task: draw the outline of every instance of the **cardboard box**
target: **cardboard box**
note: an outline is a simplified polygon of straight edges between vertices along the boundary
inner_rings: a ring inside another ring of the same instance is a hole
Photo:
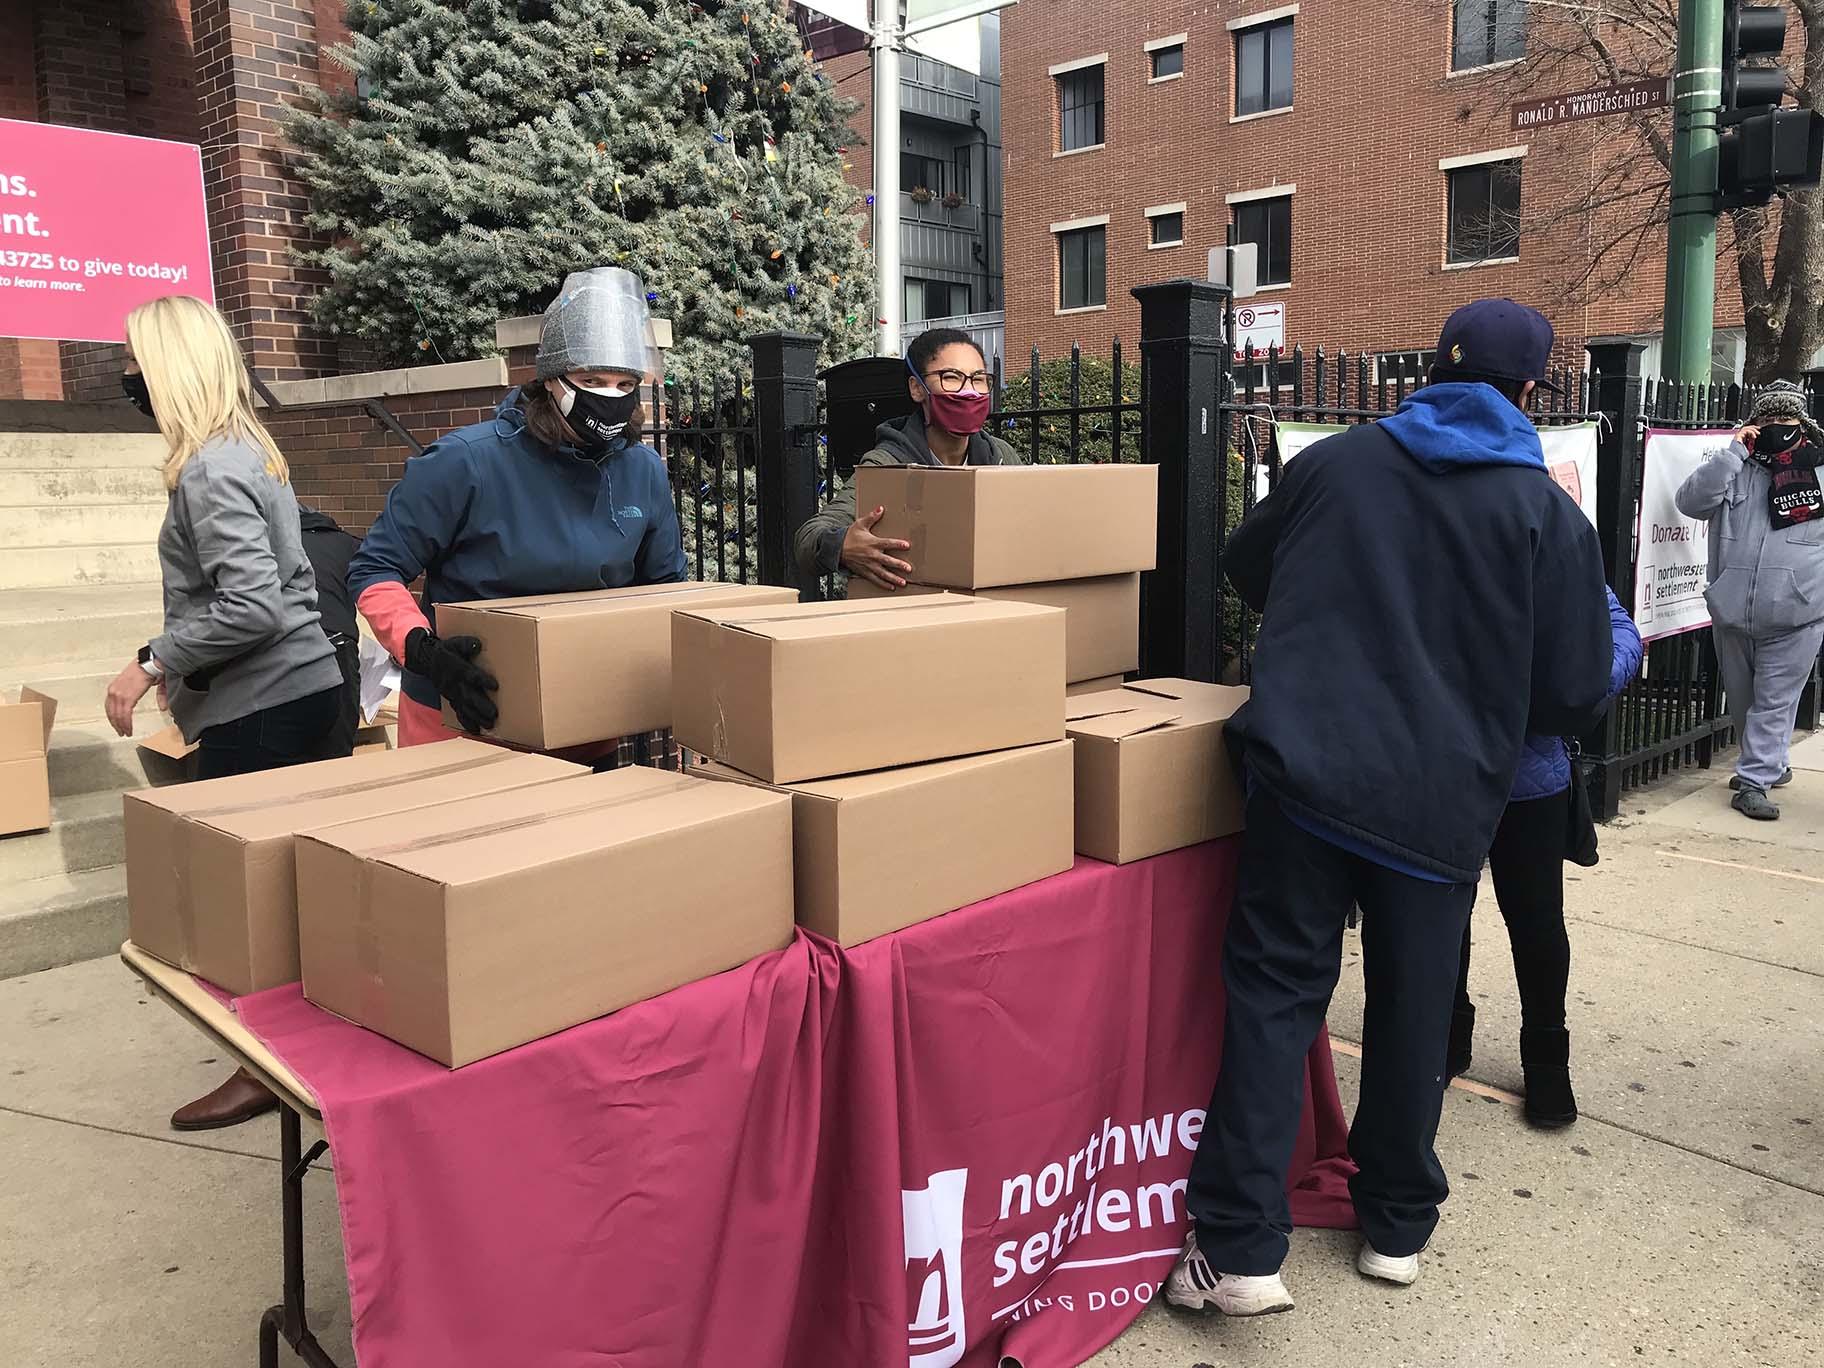
[[[26,686],[16,702],[0,704],[0,835],[47,829],[51,822],[48,749],[57,709],[57,701]]]
[[[136,746],[136,754],[148,783],[155,788],[193,781],[197,773],[196,744],[186,742],[179,727],[173,722],[142,740]]]
[[[943,595],[909,599],[679,612],[674,619],[674,731],[680,744],[770,783],[789,783],[961,756],[1062,739],[1064,615],[1059,609]]]
[[[1066,741],[868,774],[785,786],[793,801],[793,864],[798,924],[849,947],[1067,870],[1074,863],[1071,742]],[[757,785],[759,781],[714,763],[691,771],[721,780]],[[989,833],[980,839],[958,839],[963,833]]]
[[[1117,865],[1235,833],[1244,827],[1244,798],[1222,741],[1225,722],[1248,697],[1248,689],[1171,679],[1133,681],[1120,690],[1068,699],[1068,733],[1075,743],[1076,850]]]
[[[460,740],[129,793],[124,799],[130,935],[140,948],[236,994],[247,993],[295,981],[299,973],[294,834],[308,829],[360,819],[383,831],[396,813],[469,795],[499,792],[585,773],[585,768],[548,757],[523,755],[481,742]]]
[[[540,1038],[779,949],[792,939],[791,803],[784,795],[711,783],[665,771],[631,768],[403,814],[384,825],[348,824],[299,837],[298,856],[304,989],[309,1000],[454,1068]]]
[[[1066,694],[1067,698],[1074,698],[1089,694],[1122,689],[1125,685],[1125,674],[1067,684]]]
[[[437,629],[440,636],[473,635],[484,642],[479,662],[499,679],[497,724],[487,735],[531,749],[551,750],[671,727],[671,612],[681,608],[712,608],[796,603],[799,593],[789,588],[711,583],[674,583],[560,595],[437,605]],[[446,703],[444,718],[451,727],[460,726]]]
[[[1138,573],[965,591],[977,597],[1058,607],[1066,611],[1066,682],[1117,679],[1139,665],[1139,599],[1140,577]],[[860,601],[926,595],[940,591],[931,586],[909,585],[897,591],[886,590],[860,577],[850,578],[848,599]]]
[[[1157,537],[1157,466],[1125,463],[1097,465],[946,467],[861,467],[856,471],[857,507],[887,510],[874,530],[879,537],[909,540],[911,548],[905,555],[920,583],[965,588],[1030,584],[1152,570],[1155,566]]]

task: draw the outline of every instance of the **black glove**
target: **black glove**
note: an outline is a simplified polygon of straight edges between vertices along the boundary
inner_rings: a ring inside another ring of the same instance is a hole
[[[405,644],[404,669],[429,679],[441,697],[450,703],[464,729],[471,734],[478,734],[498,721],[498,708],[492,695],[498,688],[498,680],[473,662],[483,647],[479,638],[465,635],[442,640],[426,628],[417,628],[408,634]]]

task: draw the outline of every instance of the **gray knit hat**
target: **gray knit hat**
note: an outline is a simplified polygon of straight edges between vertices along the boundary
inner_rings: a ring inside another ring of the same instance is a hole
[[[1782,422],[1798,422],[1815,435],[1818,429],[1810,418],[1809,397],[1801,386],[1791,381],[1775,380],[1757,393],[1752,404],[1750,422],[1757,425]]]
[[[638,277],[620,267],[600,267],[567,275],[559,294],[544,314],[535,372],[540,380],[584,370],[616,370],[638,374],[651,381],[658,376],[660,365],[644,289]]]

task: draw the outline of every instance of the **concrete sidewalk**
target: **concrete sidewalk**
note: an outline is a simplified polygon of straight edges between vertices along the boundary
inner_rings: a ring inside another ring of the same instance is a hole
[[[1455,1190],[1419,1285],[1403,1291],[1365,1282],[1352,1271],[1355,1236],[1299,1231],[1287,1273],[1299,1310],[1255,1323],[1182,1318],[1157,1306],[1093,1363],[1099,1367],[1489,1365],[1524,1368],[1579,1364],[1799,1365],[1824,1362],[1824,913],[1824,737],[1802,747],[1800,779],[1781,794],[1786,820],[1757,827],[1727,809],[1726,767],[1672,779],[1603,831],[1601,867],[1572,874],[1574,1068],[1584,1119],[1566,1133],[1531,1133],[1501,1093],[1518,1088],[1517,1003],[1498,914],[1483,900],[1474,983],[1481,1010],[1473,1082],[1450,1091],[1440,1147]],[[228,1068],[198,1033],[145,993],[118,960],[103,959],[0,983],[0,1365],[10,1368],[244,1368],[254,1362],[256,1319],[279,1295],[277,1124],[270,1118],[229,1132],[182,1138],[166,1129],[170,1109],[220,1081]],[[306,1264],[313,1322],[330,1353],[353,1368],[332,1176],[308,1182]],[[1331,1016],[1346,1104],[1356,1088],[1361,986],[1353,955]]]

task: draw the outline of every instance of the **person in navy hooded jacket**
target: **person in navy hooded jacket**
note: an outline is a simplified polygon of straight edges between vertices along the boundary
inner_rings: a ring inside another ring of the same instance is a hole
[[[1546,472],[1538,435],[1522,409],[1547,368],[1554,335],[1543,315],[1506,300],[1485,300],[1459,309],[1444,325],[1430,382],[1390,417],[1323,441],[1301,455],[1231,536],[1223,567],[1242,600],[1262,614],[1250,696],[1226,728],[1247,779],[1246,831],[1223,957],[1226,1000],[1221,1066],[1186,1193],[1194,1228],[1163,1292],[1171,1303],[1243,1316],[1291,1309],[1280,1273],[1292,1221],[1284,1185],[1304,1109],[1306,1063],[1339,976],[1345,921],[1360,906],[1366,995],[1360,1099],[1351,1135],[1352,1195],[1365,1237],[1356,1265],[1366,1277],[1412,1283],[1449,1186],[1433,1149],[1446,1081],[1446,1050],[1462,940],[1480,870],[1511,792],[1526,734],[1581,735],[1607,703],[1612,651],[1595,530]]]
[[[1521,1052],[1525,1088],[1524,1111],[1529,1122],[1547,1130],[1574,1123],[1578,1114],[1569,1075],[1569,1036],[1565,1017],[1571,949],[1564,919],[1563,867],[1568,851],[1574,769],[1564,743],[1557,735],[1527,735],[1514,786],[1489,851],[1489,867],[1499,908],[1507,928],[1522,1011]],[[1606,591],[1612,643],[1609,697],[1619,694],[1640,668],[1643,646],[1636,627],[1612,591]],[[1475,1010],[1467,989],[1472,941],[1465,925],[1456,1000],[1451,1023],[1448,1071],[1452,1077],[1465,1073],[1471,1064]]]
[[[640,442],[640,385],[655,378],[658,366],[642,284],[630,272],[610,266],[570,274],[543,318],[534,385],[510,393],[492,419],[451,432],[409,462],[349,568],[349,587],[376,637],[403,667],[398,740],[402,746],[449,739],[440,704],[447,699],[464,729],[477,734],[496,722],[495,678],[475,662],[481,643],[473,637],[438,638],[430,618],[438,604],[682,581],[687,573],[679,523],[664,461]],[[406,589],[423,575],[423,605]]]

